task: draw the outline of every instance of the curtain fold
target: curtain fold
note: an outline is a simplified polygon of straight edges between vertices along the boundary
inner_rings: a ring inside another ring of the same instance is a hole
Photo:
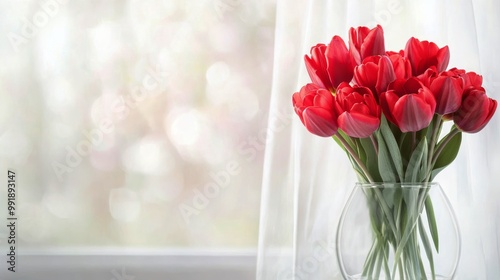
[[[309,81],[303,61],[304,54],[308,54],[310,47],[318,43],[328,43],[333,35],[339,35],[347,42],[348,27],[363,25],[371,27],[378,23],[384,27],[387,50],[403,49],[408,39],[413,36],[422,40],[433,41],[440,46],[449,45],[451,54],[450,67],[462,68],[482,74],[484,78],[484,86],[490,96],[500,100],[500,55],[495,51],[500,42],[499,28],[500,20],[496,15],[500,10],[500,3],[493,1],[400,1],[392,0],[357,1],[299,0],[292,3],[280,0],[277,4],[275,54],[269,125],[271,133],[267,142],[264,171],[259,240],[257,279],[342,279],[336,258],[335,243],[336,231],[342,208],[356,181],[355,175],[346,156],[332,139],[318,137],[308,133],[294,113],[291,103],[291,95]],[[476,135],[465,135],[460,153],[455,162],[437,177],[454,208],[460,225],[462,237],[462,250],[457,279],[500,279],[500,188],[495,184],[500,178],[500,121],[497,113],[488,126]]]

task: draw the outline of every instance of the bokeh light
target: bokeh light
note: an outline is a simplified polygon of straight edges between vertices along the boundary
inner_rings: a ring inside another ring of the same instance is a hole
[[[4,66],[0,71],[0,155],[3,167],[17,170],[22,190],[19,200],[19,215],[25,223],[20,232],[24,248],[38,247],[111,246],[136,247],[150,246],[185,248],[256,247],[263,150],[259,149],[252,161],[238,150],[250,137],[256,137],[266,127],[272,76],[274,17],[274,3],[231,1],[225,9],[220,9],[220,1],[129,0],[125,1],[69,1],[60,5],[58,11],[28,37],[23,35],[24,19],[30,20],[41,9],[38,1],[24,0],[14,5],[11,1],[1,3],[0,27],[5,35],[14,32],[26,40],[14,47],[8,39],[0,42],[0,57]],[[225,170],[229,162],[238,162],[240,170],[228,183],[189,223],[180,211],[181,204],[192,204],[196,192],[215,180],[212,175]]]

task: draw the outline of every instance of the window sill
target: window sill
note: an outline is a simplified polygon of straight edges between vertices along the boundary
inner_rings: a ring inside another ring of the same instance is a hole
[[[19,252],[16,259],[16,273],[8,272],[4,264],[0,273],[1,279],[18,279],[57,280],[61,279],[84,280],[150,280],[158,279],[181,280],[194,280],[255,279],[256,261],[256,255],[255,250],[227,251],[217,250],[204,251],[198,250],[169,250],[106,249],[97,249],[35,250]]]

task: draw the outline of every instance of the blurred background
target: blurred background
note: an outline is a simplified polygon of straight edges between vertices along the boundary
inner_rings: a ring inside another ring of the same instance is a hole
[[[0,4],[0,62],[0,155],[2,172],[11,169],[17,172],[18,190],[19,243],[21,248],[119,247],[136,248],[256,248],[264,151],[272,75],[275,11],[275,1],[208,0],[199,1],[145,0],[75,1],[51,0],[46,1],[2,0]],[[2,247],[7,233],[3,226],[0,230]],[[0,197],[6,198],[7,188],[0,188]],[[0,219],[6,220],[6,211],[1,210]]]
[[[485,87],[493,98],[499,99],[500,78],[499,57],[494,47],[500,40],[496,32],[499,22],[494,14],[500,8],[497,2],[477,0],[445,1],[374,0],[370,1],[304,0],[291,3],[284,1],[200,0],[192,1],[170,0],[0,0],[0,173],[15,170],[17,179],[18,250],[46,252],[38,256],[26,255],[18,265],[36,276],[15,279],[104,279],[123,280],[127,270],[139,279],[255,279],[271,279],[296,267],[295,254],[329,233],[322,227],[335,225],[355,176],[347,160],[330,140],[309,135],[293,114],[290,95],[308,81],[302,57],[317,42],[328,42],[334,33],[346,39],[349,26],[381,24],[385,29],[387,49],[402,48],[410,36],[435,41],[440,46],[449,44],[452,51],[450,64],[483,74]],[[499,120],[494,118],[488,129],[477,135],[465,137],[459,159],[437,179],[449,186],[446,192],[457,212],[464,242],[460,272],[461,279],[496,279],[499,274],[500,191],[494,183],[499,179],[500,158],[498,154]],[[7,217],[5,177],[0,178],[0,220],[2,226]],[[0,226],[0,254],[5,256],[7,227]],[[150,258],[119,258],[128,252],[146,252]],[[262,204],[260,250],[257,254],[260,204]],[[323,265],[334,274],[338,269],[333,260]],[[96,256],[96,252],[114,252],[110,258]],[[65,256],[84,252],[84,258]],[[2,265],[0,272],[1,280],[7,271]],[[218,275],[206,273],[211,269],[220,271]],[[255,274],[256,254],[260,264]],[[195,267],[198,274],[187,276]]]

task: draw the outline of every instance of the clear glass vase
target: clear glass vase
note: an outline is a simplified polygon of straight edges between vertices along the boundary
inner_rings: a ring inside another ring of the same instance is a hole
[[[365,184],[357,183],[344,208],[339,224],[337,234],[337,251],[340,268],[345,279],[392,279],[406,280],[425,279],[453,279],[457,267],[460,254],[460,238],[458,226],[451,205],[438,183],[383,183]]]

